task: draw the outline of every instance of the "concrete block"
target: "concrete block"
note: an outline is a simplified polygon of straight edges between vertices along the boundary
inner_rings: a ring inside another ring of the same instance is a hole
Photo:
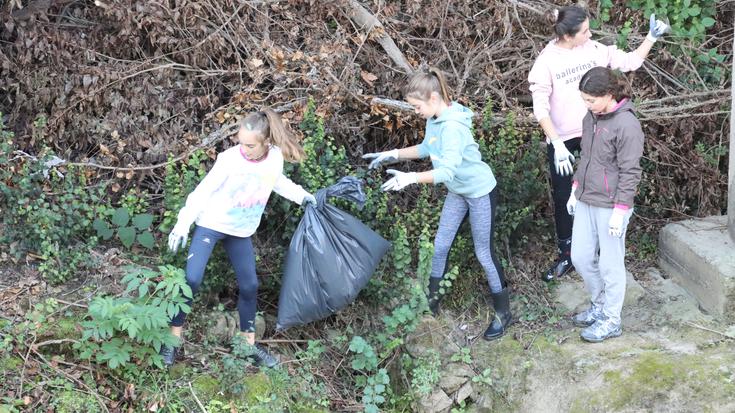
[[[666,225],[661,231],[659,237],[659,262],[662,269],[669,274],[674,281],[695,297],[702,309],[717,317],[729,322],[735,322],[735,245],[727,232],[727,216],[714,216],[701,219],[682,221]]]

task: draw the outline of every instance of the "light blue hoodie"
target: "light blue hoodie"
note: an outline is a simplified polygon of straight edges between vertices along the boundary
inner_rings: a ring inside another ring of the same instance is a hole
[[[432,162],[434,183],[445,183],[449,191],[468,198],[476,198],[486,195],[496,187],[496,180],[490,167],[482,160],[478,144],[474,141],[471,131],[473,111],[453,101],[450,106],[438,117],[427,120],[425,135],[423,142],[419,146],[419,154],[420,158],[430,157]]]

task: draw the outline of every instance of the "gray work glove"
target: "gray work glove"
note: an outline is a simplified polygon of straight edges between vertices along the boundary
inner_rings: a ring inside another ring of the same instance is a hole
[[[651,14],[649,21],[649,31],[646,37],[646,39],[654,43],[661,37],[666,33],[670,32],[671,27],[668,23],[662,20],[656,20],[655,14]]]
[[[303,206],[305,206],[309,204],[313,206],[317,206],[317,202],[316,199],[313,194],[307,193],[304,197],[301,204]]]
[[[575,158],[571,152],[566,147],[561,138],[550,141],[554,148],[554,160],[557,174],[562,176],[573,175],[573,165]]]
[[[375,153],[367,153],[362,156],[363,159],[372,159],[369,165],[369,169],[373,169],[378,167],[384,163],[393,163],[398,161],[399,157],[398,153],[398,149],[393,149],[393,150]]]
[[[168,244],[169,248],[172,253],[176,253],[179,248],[183,248],[186,244],[188,237],[189,227],[184,227],[182,223],[177,222],[170,234],[169,233]]]

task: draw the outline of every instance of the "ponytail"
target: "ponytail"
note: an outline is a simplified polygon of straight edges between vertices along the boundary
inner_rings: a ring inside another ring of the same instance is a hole
[[[432,93],[436,92],[446,104],[450,104],[451,100],[446,80],[442,72],[435,67],[431,67],[427,72],[418,72],[411,77],[408,84],[404,90],[404,96],[407,98],[412,98],[424,101],[428,101]]]
[[[595,67],[586,72],[580,80],[579,87],[580,91],[592,96],[599,97],[609,94],[617,101],[632,97],[632,89],[626,77],[621,72],[604,67]]]
[[[255,131],[263,142],[267,144],[272,144],[279,147],[285,160],[289,162],[296,162],[301,161],[304,157],[304,153],[303,149],[296,139],[294,135],[288,131],[279,114],[269,108],[265,108],[260,111],[252,113],[245,117],[240,123],[240,127],[251,131]]]

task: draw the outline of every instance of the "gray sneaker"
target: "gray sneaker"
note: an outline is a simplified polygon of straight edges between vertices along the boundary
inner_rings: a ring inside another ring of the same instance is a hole
[[[586,341],[596,343],[604,341],[606,339],[620,336],[622,333],[621,323],[612,321],[609,317],[595,321],[592,325],[581,331],[581,338]]]
[[[574,325],[578,327],[587,327],[592,325],[596,321],[604,318],[602,308],[591,304],[588,309],[574,316],[572,321]]]

